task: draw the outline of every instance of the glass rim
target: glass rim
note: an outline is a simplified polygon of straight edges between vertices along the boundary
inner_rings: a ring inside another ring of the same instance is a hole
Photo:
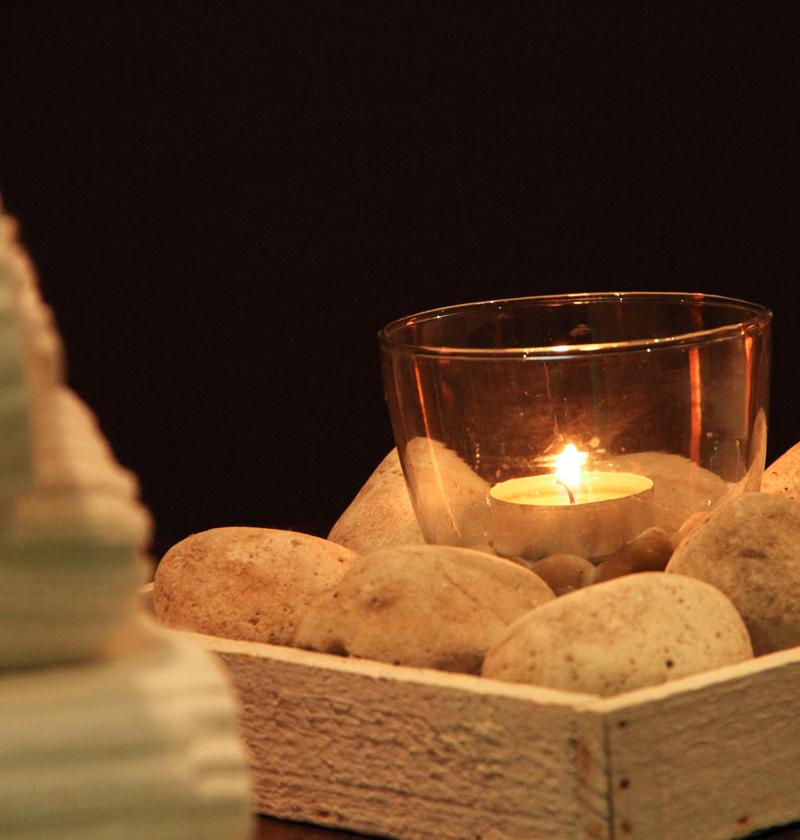
[[[588,292],[502,298],[471,302],[430,309],[393,320],[378,332],[378,339],[383,348],[390,351],[422,356],[498,359],[517,358],[561,359],[578,356],[600,355],[608,353],[658,349],[708,343],[754,332],[769,325],[773,314],[767,306],[723,295],[694,292],[634,292]],[[624,341],[570,344],[484,348],[418,344],[393,338],[392,333],[418,322],[428,321],[486,308],[528,302],[544,305],[571,304],[583,305],[591,303],[610,302],[622,303],[647,300],[657,302],[696,303],[740,308],[748,317],[717,327],[659,338],[632,339]]]

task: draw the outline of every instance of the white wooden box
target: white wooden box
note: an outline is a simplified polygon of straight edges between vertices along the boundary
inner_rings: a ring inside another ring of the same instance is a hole
[[[398,838],[501,840],[507,838],[686,840],[742,837],[763,828],[800,820],[800,648],[607,699],[466,676],[339,657],[263,644],[235,641],[187,633],[222,659],[240,699],[240,726],[253,758],[254,810],[270,815]]]

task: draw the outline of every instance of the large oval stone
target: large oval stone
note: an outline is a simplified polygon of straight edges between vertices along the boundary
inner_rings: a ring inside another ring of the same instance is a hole
[[[800,645],[800,503],[785,496],[762,493],[748,493],[720,506],[678,546],[667,567],[667,572],[691,576],[707,582],[724,592],[734,603],[744,619],[751,637],[755,653],[760,654]]]

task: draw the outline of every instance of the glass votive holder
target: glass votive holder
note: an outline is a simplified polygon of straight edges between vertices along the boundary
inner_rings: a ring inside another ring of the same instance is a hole
[[[416,314],[391,323],[380,332],[384,381],[393,430],[411,499],[425,539],[432,543],[466,546],[532,561],[554,552],[576,554],[597,561],[653,525],[673,533],[690,517],[739,492],[759,489],[765,461],[771,312],[760,305],[706,294],[629,292],[530,297],[465,304]]]

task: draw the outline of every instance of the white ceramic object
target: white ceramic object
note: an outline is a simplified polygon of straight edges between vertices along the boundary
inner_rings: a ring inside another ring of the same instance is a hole
[[[217,666],[203,651],[186,641],[160,633],[157,637],[137,639],[132,649],[105,660],[6,674],[0,682],[0,836],[5,840],[165,840],[191,836],[193,840],[245,840],[249,835],[248,791],[242,748],[236,736],[229,688]]]
[[[134,593],[147,572],[139,559],[150,540],[150,516],[139,502],[136,477],[117,463],[89,408],[65,384],[61,341],[48,306],[43,303],[32,266],[16,238],[16,225],[9,217],[0,215],[0,416],[4,432],[0,445],[0,667],[19,667],[85,659],[99,651],[107,639],[134,618]]]
[[[0,214],[0,416],[4,432],[0,445],[0,839],[5,840],[167,840],[187,836],[201,840],[244,840],[249,834],[247,775],[234,721],[234,701],[216,663],[198,647],[142,624],[136,594],[146,570],[140,558],[150,538],[150,516],[138,501],[137,477],[118,465],[90,410],[64,383],[61,343],[50,312],[40,298],[32,267],[15,239],[15,223]]]

